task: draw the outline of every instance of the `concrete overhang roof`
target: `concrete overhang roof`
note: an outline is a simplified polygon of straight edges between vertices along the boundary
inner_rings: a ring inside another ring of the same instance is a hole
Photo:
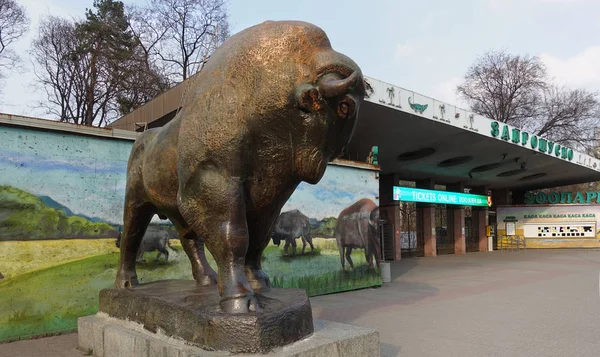
[[[436,184],[450,184],[461,182],[467,187],[486,186],[491,189],[502,188],[529,190],[595,181],[600,181],[600,161],[590,156],[573,150],[571,158],[561,150],[550,153],[542,151],[538,148],[532,149],[531,136],[522,144],[523,134],[519,131],[519,143],[502,140],[503,124],[498,124],[499,131],[495,137],[492,133],[492,120],[463,109],[373,78],[366,78],[374,89],[360,109],[357,127],[348,149],[349,158],[360,161],[365,160],[373,146],[378,146],[379,152],[378,159],[382,173],[398,173],[401,180],[433,179]],[[424,149],[434,149],[433,153],[422,158],[410,160],[398,160],[400,154],[419,151]],[[442,167],[438,166],[443,160],[469,156],[471,160],[452,166]],[[476,167],[497,163],[501,164],[486,171],[473,172]],[[497,176],[502,173],[521,169],[524,164],[524,169],[511,176]],[[508,132],[512,135],[514,127],[508,126]],[[411,103],[419,106],[411,107]]]

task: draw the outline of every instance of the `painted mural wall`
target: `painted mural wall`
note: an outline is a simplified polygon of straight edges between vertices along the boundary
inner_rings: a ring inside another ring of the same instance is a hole
[[[93,314],[97,311],[98,294],[101,289],[112,287],[119,257],[116,239],[121,231],[127,160],[134,141],[80,135],[57,131],[45,131],[13,126],[0,126],[0,246],[0,342],[76,330],[78,317]],[[377,220],[378,209],[357,214],[339,215],[343,210],[359,201],[378,207],[379,185],[375,171],[338,165],[329,165],[324,177],[317,186],[301,183],[284,207],[272,240],[263,257],[263,265],[274,286],[305,288],[309,296],[380,285],[382,281],[377,264],[368,265],[366,258],[378,253],[378,231],[368,223]],[[164,245],[165,255],[157,251],[143,252],[138,263],[138,274],[141,283],[164,279],[192,279],[188,260],[169,221],[161,221],[155,216],[144,241],[166,237],[173,239]],[[340,256],[340,247],[358,243],[366,248],[344,249],[344,270]],[[296,238],[283,234],[291,223],[298,233]],[[343,237],[336,238],[337,222],[345,228]],[[208,259],[212,266],[217,268],[209,252]]]
[[[600,205],[583,205],[559,204],[557,205],[504,206],[497,207],[497,232],[498,236],[510,234],[510,225],[514,224],[515,234],[525,238],[527,248],[600,248]]]

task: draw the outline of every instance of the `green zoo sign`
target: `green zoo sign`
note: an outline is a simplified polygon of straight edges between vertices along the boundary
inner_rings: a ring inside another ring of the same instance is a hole
[[[547,193],[541,192],[535,193],[527,192],[525,196],[524,204],[574,204],[581,203],[579,204],[600,203],[600,192],[590,191],[592,192],[555,192]]]
[[[531,135],[529,133],[516,128],[510,129],[508,125],[499,123],[496,121],[491,122],[491,135],[496,138],[499,138],[505,141],[510,141],[516,144],[520,144],[523,146],[529,146],[533,149],[564,159],[571,161],[574,156],[573,150],[562,146],[546,139]]]

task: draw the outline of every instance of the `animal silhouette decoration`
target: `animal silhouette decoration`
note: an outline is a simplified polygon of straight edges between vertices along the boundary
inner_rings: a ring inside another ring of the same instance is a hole
[[[416,112],[420,114],[421,114],[427,109],[428,105],[429,104],[420,104],[412,103],[411,98],[412,97],[408,97],[408,101],[411,108]]]

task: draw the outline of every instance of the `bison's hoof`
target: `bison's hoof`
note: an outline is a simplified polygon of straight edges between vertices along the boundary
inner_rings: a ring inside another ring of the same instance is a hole
[[[247,296],[228,298],[225,299],[220,302],[221,309],[225,312],[231,314],[243,314],[251,312],[260,312],[261,309],[255,296],[251,295]]]
[[[115,281],[114,286],[117,288],[130,288],[139,285],[139,283],[135,274],[119,272]]]
[[[202,286],[208,286],[212,285],[217,284],[217,280],[216,276],[206,275],[201,275],[200,277],[196,279],[196,281],[197,285]]]
[[[268,277],[263,278],[265,279],[249,280],[249,283],[251,287],[254,291],[258,291],[265,292],[269,290],[271,286],[270,281]]]
[[[261,270],[251,269],[247,268],[246,273],[247,278],[249,283],[251,287],[254,291],[266,291],[270,289],[271,285],[268,275]]]

